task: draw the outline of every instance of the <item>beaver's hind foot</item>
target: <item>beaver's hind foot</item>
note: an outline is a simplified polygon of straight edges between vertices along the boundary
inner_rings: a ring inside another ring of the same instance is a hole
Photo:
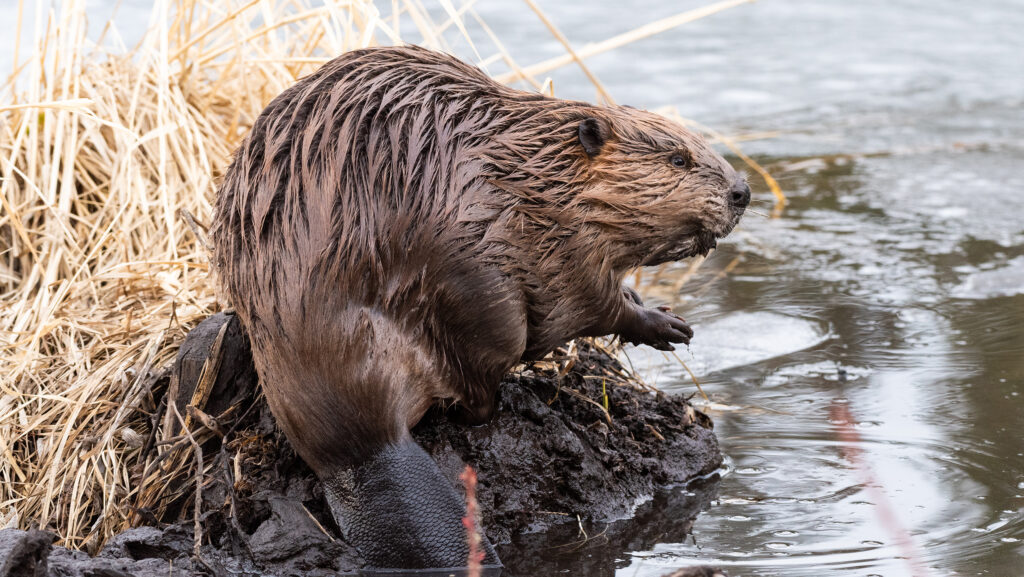
[[[426,452],[410,438],[397,444],[386,446],[373,457],[355,468],[338,470],[331,474],[321,476],[332,512],[346,540],[357,547],[367,564],[367,570],[409,570],[424,569],[457,571],[467,565],[469,552],[466,529],[462,522],[466,514],[464,500]],[[481,541],[484,556],[483,565],[500,567],[500,561],[485,536]]]

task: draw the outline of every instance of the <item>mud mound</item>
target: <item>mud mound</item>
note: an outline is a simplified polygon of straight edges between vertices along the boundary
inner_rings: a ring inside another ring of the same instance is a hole
[[[48,533],[0,531],[0,558],[17,549],[21,565],[0,571],[0,575],[168,575],[223,574],[327,575],[356,572],[362,563],[357,552],[341,539],[313,473],[292,450],[258,392],[246,341],[232,315],[218,314],[206,320],[189,335],[174,369],[166,371],[152,391],[168,400],[161,443],[154,433],[144,447],[166,473],[140,472],[150,482],[159,477],[161,494],[179,495],[176,499],[149,507],[144,498],[134,505],[141,526],[114,537],[95,557],[49,545]],[[583,341],[551,362],[538,363],[506,377],[501,386],[494,420],[486,426],[469,428],[450,423],[439,410],[428,415],[412,432],[454,483],[467,463],[479,472],[477,495],[488,537],[499,546],[510,575],[534,570],[529,560],[518,560],[508,543],[565,524],[605,522],[628,517],[662,487],[683,483],[716,470],[722,459],[708,418],[681,398],[644,390],[622,378],[626,373],[610,354]],[[691,499],[673,509],[683,533],[707,499]],[[199,508],[195,507],[195,457],[201,455],[204,463]],[[170,415],[189,423],[189,434],[183,434]]]

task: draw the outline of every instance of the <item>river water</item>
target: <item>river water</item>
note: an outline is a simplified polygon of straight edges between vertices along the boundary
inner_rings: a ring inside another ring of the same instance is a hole
[[[577,530],[551,537],[544,555],[551,568],[568,575],[657,576],[693,563],[719,564],[733,575],[858,576],[1024,575],[1024,184],[1024,2],[761,0],[587,61],[617,101],[647,107],[676,106],[680,113],[726,133],[777,132],[743,146],[778,178],[790,200],[780,219],[751,214],[680,292],[673,289],[685,266],[666,271],[646,292],[649,300],[671,304],[694,325],[695,339],[679,356],[699,375],[728,464],[720,480],[698,489],[680,489],[637,511],[659,530],[631,521],[588,529],[588,543]],[[606,2],[586,10],[548,2],[549,16],[580,46],[698,3]],[[558,50],[526,13],[481,5],[480,9],[506,31],[532,29],[514,45],[531,62]],[[691,394],[696,389],[675,359],[635,349],[628,356],[661,389]],[[557,95],[594,100],[594,89],[572,69],[554,77]],[[753,175],[757,212],[771,213],[771,196]],[[521,556],[537,555],[538,540],[525,540]],[[685,535],[692,508],[705,508]]]
[[[681,291],[675,289],[685,264],[643,283],[648,300],[671,304],[693,324],[696,337],[679,355],[700,377],[728,464],[720,476],[697,486],[669,491],[638,507],[636,518],[607,526],[574,527],[523,539],[502,551],[510,574],[657,576],[694,563],[720,564],[733,575],[842,576],[1024,575],[1024,198],[1024,4],[1017,0],[761,0],[588,60],[616,101],[649,108],[675,105],[682,115],[729,134],[774,133],[743,145],[780,180],[790,201],[780,218],[768,218],[772,199],[756,175],[750,177],[757,199],[752,212]],[[543,8],[576,46],[599,40],[702,3],[691,0],[571,3],[545,0]],[[476,7],[521,64],[560,54],[562,50],[535,16],[519,2],[481,2]],[[647,379],[665,390],[691,394],[696,390],[677,360],[636,348],[627,353]],[[556,95],[594,101],[594,90],[578,69],[553,72]],[[125,2],[129,19],[145,22],[145,3]]]

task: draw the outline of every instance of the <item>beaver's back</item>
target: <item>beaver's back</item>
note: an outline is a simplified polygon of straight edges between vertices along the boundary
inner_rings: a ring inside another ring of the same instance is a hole
[[[505,91],[473,67],[419,48],[392,48],[347,53],[278,96],[260,116],[229,169],[218,199],[214,235],[218,267],[227,293],[250,332],[261,378],[296,382],[274,386],[287,392],[313,387],[322,396],[345,396],[345,402],[364,410],[372,401],[392,408],[396,401],[374,392],[380,372],[408,381],[400,396],[404,404],[413,396],[412,419],[436,396],[473,401],[472,383],[498,379],[521,354],[526,340],[517,281],[502,272],[512,258],[484,238],[510,207],[494,192],[492,166],[483,161],[494,148],[494,136],[515,120],[494,114],[488,99],[524,98],[522,93]],[[422,373],[422,367],[401,368],[386,351],[397,342],[419,349],[411,354],[432,371],[431,383],[416,384],[409,375]],[[366,368],[324,366],[319,357],[372,365]],[[377,316],[387,320],[389,334],[367,328]],[[362,401],[352,391],[366,391]]]
[[[278,96],[261,114],[229,170],[218,200],[216,220],[217,258],[235,305],[260,312],[269,303],[282,310],[337,297],[369,305],[393,304],[416,284],[425,280],[434,263],[450,263],[478,241],[498,207],[490,204],[486,195],[474,195],[482,178],[474,149],[486,143],[486,130],[480,130],[486,110],[471,106],[489,82],[474,69],[447,58],[431,64],[436,54],[411,48],[349,52]]]

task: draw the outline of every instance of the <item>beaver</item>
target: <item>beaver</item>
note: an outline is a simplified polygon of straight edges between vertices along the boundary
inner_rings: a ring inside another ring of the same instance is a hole
[[[496,83],[480,70],[449,55],[411,46],[354,50],[336,58],[279,95],[261,112],[228,168],[218,194],[212,235],[221,284],[249,335],[256,368],[269,405],[284,433],[321,479],[332,512],[346,540],[355,545],[371,569],[458,568],[467,561],[464,500],[408,432],[438,400],[454,401],[465,423],[486,423],[502,376],[522,360],[537,359],[573,338],[616,334],[626,341],[666,350],[693,337],[689,325],[666,308],[647,308],[622,281],[629,270],[706,253],[734,227],[751,198],[749,186],[702,137],[656,114],[624,106],[597,106],[516,90]],[[500,563],[485,538],[486,564]]]

